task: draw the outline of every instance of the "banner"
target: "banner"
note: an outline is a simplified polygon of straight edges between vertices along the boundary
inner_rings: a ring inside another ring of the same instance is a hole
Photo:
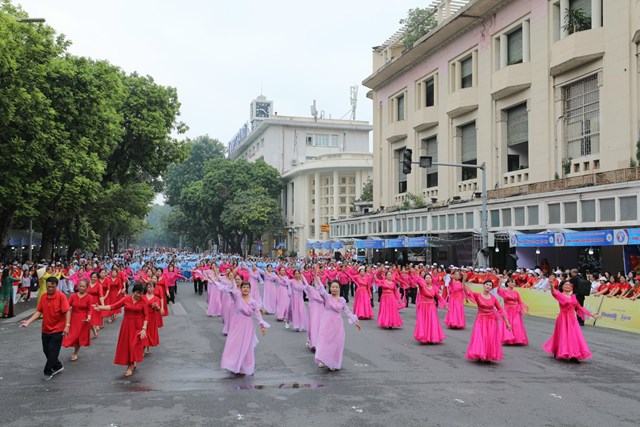
[[[553,247],[555,243],[554,234],[552,233],[540,233],[538,234],[514,234],[510,236],[510,247]]]
[[[613,230],[596,230],[592,231],[573,232],[561,233],[554,233],[555,242],[555,246],[575,247],[588,246],[607,246],[614,245]]]
[[[404,239],[399,238],[397,239],[386,239],[385,242],[385,247],[388,248],[403,248],[405,247],[404,242],[405,244]]]
[[[428,237],[410,237],[412,238],[407,238],[405,242],[405,246],[411,248],[422,248],[427,247],[429,246],[428,241]]]
[[[364,249],[368,248],[373,249],[380,249],[385,247],[385,240],[369,239],[371,240],[356,240],[355,243],[356,248],[360,249],[360,248]]]

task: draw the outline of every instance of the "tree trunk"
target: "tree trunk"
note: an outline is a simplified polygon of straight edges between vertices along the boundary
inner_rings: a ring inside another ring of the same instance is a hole
[[[0,212],[0,247],[3,246],[7,238],[13,222],[15,215],[15,211],[10,211],[2,209]]]
[[[47,219],[43,226],[41,244],[39,256],[39,259],[52,260],[53,248],[56,232],[55,222],[51,219]]]

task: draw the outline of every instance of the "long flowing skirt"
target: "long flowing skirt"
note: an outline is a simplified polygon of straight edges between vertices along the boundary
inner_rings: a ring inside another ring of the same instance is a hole
[[[542,346],[546,352],[553,355],[558,359],[568,359],[575,358],[579,360],[583,360],[591,357],[592,355],[585,340],[581,329],[573,312],[569,313],[561,311],[557,318],[553,334],[549,340]]]
[[[225,292],[222,295],[222,316],[224,323],[223,330],[223,334],[227,335],[229,332],[230,326],[233,321],[235,306],[232,298],[229,293]]]
[[[291,323],[292,328],[297,331],[307,331],[307,322],[308,320],[304,302],[302,293],[294,292],[290,299],[290,304],[288,312],[287,320]]]
[[[502,360],[503,356],[502,347],[502,330],[497,315],[479,315],[476,319],[473,327],[470,340],[465,357],[470,360],[476,360],[481,359],[487,361],[495,361]]]
[[[318,337],[321,319],[324,312],[324,304],[316,301],[310,300],[308,307],[308,336],[309,348],[314,349],[316,348],[317,338]]]
[[[503,344],[512,345],[528,345],[529,342],[525,326],[523,320],[523,316],[520,307],[506,307],[505,310],[507,317],[511,325],[511,332],[506,327],[506,323],[502,321],[501,325],[503,337],[502,340]]]
[[[255,368],[255,359],[254,350],[258,342],[255,332],[255,327],[252,318],[244,315],[234,313],[230,328],[227,337],[222,355],[220,364],[221,368],[226,369],[237,374],[253,375]]]
[[[130,317],[125,315],[125,316],[122,322],[118,339],[114,361],[114,364],[121,365],[128,365],[134,362],[141,362],[143,359],[143,341],[139,335],[143,325],[143,317]]]
[[[385,328],[396,327],[400,327],[403,325],[403,321],[399,314],[399,304],[394,294],[383,294],[380,301],[377,322],[378,326]]]
[[[341,314],[331,310],[324,310],[322,314],[316,345],[315,360],[316,363],[321,363],[332,369],[341,369],[345,339],[345,334],[343,320]]]
[[[63,339],[62,344],[65,347],[86,346],[86,347],[90,346],[90,337],[91,325],[83,320],[87,318],[87,311],[77,310],[73,309],[71,315],[69,334]]]
[[[275,284],[269,280],[264,281],[263,294],[263,303],[266,314],[272,314],[276,312],[277,298],[277,289]]]
[[[162,317],[159,311],[156,311],[150,308],[149,311],[147,329],[146,333],[146,337],[143,341],[143,347],[153,347],[158,346],[160,342],[159,335],[159,321],[162,321]]]
[[[355,292],[354,301],[353,311],[356,316],[360,319],[372,319],[374,315],[371,303],[368,289],[364,287],[358,287]]]
[[[414,330],[414,339],[422,343],[441,343],[446,337],[441,326],[436,307],[435,302],[431,301],[429,302],[421,302],[417,304],[416,313],[416,322]]]
[[[445,316],[444,321],[447,327],[452,328],[462,329],[466,328],[466,324],[465,313],[464,308],[463,297],[455,294],[451,296],[448,305],[448,310]]]
[[[276,316],[277,320],[284,320],[288,318],[288,314],[290,302],[290,297],[289,297],[287,288],[284,286],[277,286],[277,295]]]
[[[221,316],[222,312],[221,292],[212,282],[208,282],[208,305],[207,312],[208,316]]]

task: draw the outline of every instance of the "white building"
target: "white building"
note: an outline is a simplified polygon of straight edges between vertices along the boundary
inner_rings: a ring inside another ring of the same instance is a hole
[[[273,109],[273,102],[261,96],[251,102],[250,124],[245,125],[229,144],[229,158],[234,159],[243,158],[253,162],[260,159],[279,170],[285,181],[286,186],[281,200],[287,228],[286,250],[305,254],[307,240],[329,240],[329,224],[330,220],[350,218],[354,201],[360,197],[363,186],[372,175],[373,157],[369,150],[369,134],[372,129],[368,122],[362,121],[327,119],[320,117],[298,117],[277,115]]]
[[[477,236],[481,226],[480,171],[450,167],[413,168],[412,174],[404,175],[400,161],[405,150],[412,149],[414,162],[418,156],[431,156],[434,162],[479,165],[486,162],[487,172],[490,246],[501,251],[493,254],[494,264],[503,265],[505,253],[517,251],[509,245],[508,232],[538,233],[550,229],[598,230],[639,227],[639,184],[636,163],[636,146],[640,133],[640,2],[633,0],[434,0],[438,25],[407,49],[400,43],[400,33],[373,49],[373,73],[363,81],[373,101],[374,203],[377,215],[332,222],[332,239],[428,235],[442,244],[430,256],[436,262],[468,264],[478,248]],[[526,248],[516,253],[530,265],[543,256],[555,263],[572,264],[584,248],[561,248]],[[396,210],[409,193],[423,195],[428,204],[427,208],[407,211]],[[620,266],[621,247],[602,247],[598,254],[611,265]],[[573,26],[569,18],[580,15]]]

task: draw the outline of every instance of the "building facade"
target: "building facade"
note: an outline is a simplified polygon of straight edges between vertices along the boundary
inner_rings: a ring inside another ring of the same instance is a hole
[[[372,176],[373,157],[369,149],[369,137],[372,127],[368,122],[362,121],[326,119],[317,114],[313,117],[298,117],[277,115],[273,110],[273,102],[261,96],[251,102],[251,119],[229,143],[229,157],[233,159],[243,158],[249,161],[263,160],[280,171],[285,183],[281,201],[287,233],[276,239],[286,252],[305,253],[308,240],[329,240],[329,224],[330,220],[345,219],[351,217],[355,200],[360,198],[363,186]]]
[[[455,245],[444,245],[433,259],[451,263],[469,263],[478,248],[473,236],[480,232],[480,173],[477,169],[439,166],[417,168],[405,176],[400,160],[405,149],[412,149],[414,158],[428,155],[435,162],[487,166],[489,245],[498,248],[503,241],[509,254],[507,232],[538,233],[552,228],[581,230],[638,226],[638,172],[636,166],[636,142],[640,140],[639,83],[640,3],[634,0],[446,0],[434,2],[438,25],[407,50],[400,44],[401,32],[373,50],[373,73],[364,80],[374,104],[373,133],[374,165],[374,216],[332,223],[331,235],[335,238],[429,235],[442,241],[470,240],[456,254]],[[409,193],[423,195],[429,206],[415,211],[395,211]],[[568,252],[548,253],[541,253],[570,263]],[[531,254],[524,250],[517,255],[529,259]]]

